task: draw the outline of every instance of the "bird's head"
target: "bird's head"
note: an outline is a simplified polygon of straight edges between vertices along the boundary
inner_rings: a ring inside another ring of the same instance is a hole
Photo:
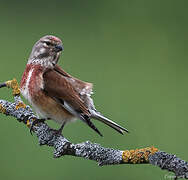
[[[62,41],[58,38],[54,36],[50,35],[48,35],[43,37],[38,41],[36,42],[32,49],[32,51],[28,60],[28,64],[39,64],[42,66],[48,67],[49,68],[53,68],[57,63],[60,55],[63,50],[63,46]]]

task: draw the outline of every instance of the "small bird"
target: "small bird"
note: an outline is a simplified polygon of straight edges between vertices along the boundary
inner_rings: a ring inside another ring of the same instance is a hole
[[[92,122],[91,119],[96,119],[106,124],[122,134],[124,131],[127,132],[129,131],[116,123],[103,116],[101,113],[96,110],[93,101],[91,97],[92,91],[92,83],[85,82],[78,79],[72,76],[66,72],[57,64],[61,53],[64,50],[62,42],[59,38],[51,35],[47,35],[38,40],[33,47],[24,72],[21,80],[20,87],[22,95],[26,98],[35,110],[38,116],[42,119],[51,119],[60,124],[61,124],[61,128],[56,132],[62,133],[63,128],[66,123],[74,121],[75,119],[79,119],[84,122],[101,136],[102,135]]]

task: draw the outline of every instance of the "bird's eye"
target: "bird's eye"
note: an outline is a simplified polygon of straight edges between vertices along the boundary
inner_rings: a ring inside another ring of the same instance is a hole
[[[48,46],[52,45],[52,43],[48,41],[47,41],[44,43]]]

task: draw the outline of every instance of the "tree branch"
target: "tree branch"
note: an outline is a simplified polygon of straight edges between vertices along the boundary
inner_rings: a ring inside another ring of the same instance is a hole
[[[45,145],[50,146],[54,148],[54,157],[58,158],[64,155],[70,155],[74,156],[81,157],[92,160],[97,161],[100,166],[106,165],[125,164],[151,164],[174,173],[175,175],[175,179],[180,178],[184,178],[188,179],[188,163],[185,161],[178,158],[174,155],[163,152],[154,147],[149,147],[141,149],[131,150],[123,150],[125,151],[109,148],[105,148],[98,144],[87,141],[82,143],[74,144],[69,141],[63,136],[59,134],[54,130],[49,127],[46,123],[39,122],[33,126],[33,132],[37,135],[38,139],[40,145]],[[30,128],[32,123],[37,119],[30,106],[26,106],[23,102],[20,97],[20,90],[17,82],[14,78],[13,80],[0,84],[0,88],[5,87],[12,88],[14,98],[14,102],[9,102],[5,100],[0,100],[0,112],[8,116],[12,116],[16,118],[19,122],[23,122],[25,124]]]

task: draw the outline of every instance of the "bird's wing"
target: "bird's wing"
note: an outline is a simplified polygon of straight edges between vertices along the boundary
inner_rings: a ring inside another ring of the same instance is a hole
[[[85,101],[81,99],[78,92],[75,90],[74,85],[67,80],[62,74],[54,70],[50,69],[43,74],[44,85],[44,89],[43,89],[46,94],[57,101],[59,103],[69,112],[79,118],[83,121],[91,128],[95,131],[101,136],[103,135],[100,132],[90,120],[90,117],[91,115],[87,106],[84,102]]]
[[[78,92],[80,96],[85,95],[91,95],[92,93],[93,84],[91,83],[82,81],[74,77],[73,77],[62,69],[59,65],[55,65],[54,70],[56,71],[65,77],[70,84],[72,84],[72,85],[74,89],[74,90]]]
[[[119,133],[123,134],[123,130],[129,132],[124,128],[115,123],[102,115],[98,112],[96,110],[94,106],[93,101],[90,96],[92,91],[92,84],[90,83],[84,82],[71,76],[58,66],[56,65],[54,70],[51,69],[46,71],[43,76],[44,82],[44,90],[48,95],[54,99],[59,103],[68,111],[82,120],[90,127],[100,135],[103,136],[90,120],[90,118],[94,118],[104,123],[118,131]]]
[[[71,109],[77,113],[81,113],[84,115],[90,116],[90,114],[87,107],[84,105],[84,101],[80,98],[78,94],[75,90],[73,85],[68,81],[67,80],[64,76],[57,72],[51,69],[49,69],[43,74],[44,84],[44,91],[51,97],[59,101],[62,105],[69,106],[69,110],[68,107],[65,107],[69,112]]]

